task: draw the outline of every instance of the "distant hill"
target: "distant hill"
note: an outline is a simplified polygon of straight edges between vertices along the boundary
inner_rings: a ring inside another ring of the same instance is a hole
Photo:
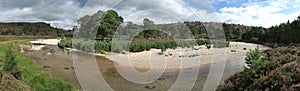
[[[32,23],[26,22],[12,22],[8,23],[4,22],[0,22],[0,35],[18,35],[18,36],[22,35],[26,35],[41,36],[49,35],[50,36],[57,36],[58,34],[67,32],[67,30],[60,29],[50,26],[50,24],[42,22],[36,22]]]

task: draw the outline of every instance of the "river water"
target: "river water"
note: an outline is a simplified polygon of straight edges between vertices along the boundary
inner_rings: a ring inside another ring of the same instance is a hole
[[[76,71],[76,69],[85,69],[83,68],[78,68],[74,67],[72,57],[76,56],[82,59],[85,59],[94,55],[91,55],[86,53],[76,52],[69,53],[64,51],[56,46],[46,45],[46,47],[41,50],[31,51],[24,52],[26,53],[24,54],[31,58],[51,76],[57,78],[62,79],[74,85],[79,89],[83,89],[96,90],[96,88],[99,88],[99,81],[98,79],[101,79],[94,75],[98,72],[104,77],[104,81],[100,83],[107,83],[107,86],[111,87],[114,91],[145,91],[143,90],[150,91],[165,91],[169,89],[175,82],[178,76],[179,70],[169,70],[164,72],[162,76],[155,81],[151,83],[147,84],[139,84],[131,82],[127,80],[119,74],[115,67],[113,62],[106,58],[101,56],[95,56],[96,61],[96,65],[98,65],[98,69],[96,69],[84,72],[78,73],[80,71]],[[227,78],[235,73],[243,70],[244,61],[245,57],[243,55],[242,57],[234,58],[230,61],[226,61],[224,72],[221,83]],[[195,84],[192,89],[193,91],[197,91],[202,90],[204,85],[210,69],[210,65],[205,65],[200,67],[197,79]],[[89,82],[78,81],[78,76],[84,79]],[[209,74],[215,74],[214,72]]]

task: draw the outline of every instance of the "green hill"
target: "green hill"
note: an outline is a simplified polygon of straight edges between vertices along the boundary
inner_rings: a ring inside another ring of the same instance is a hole
[[[8,23],[0,22],[0,35],[18,35],[18,36],[22,35],[26,35],[41,36],[49,35],[50,36],[57,36],[58,34],[67,32],[66,30],[55,28],[46,23],[42,22],[28,23],[30,22],[14,22]]]

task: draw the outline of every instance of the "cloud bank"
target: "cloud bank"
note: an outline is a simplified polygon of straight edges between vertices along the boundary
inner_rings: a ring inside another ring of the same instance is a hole
[[[51,24],[52,26],[60,28],[69,29],[73,28],[73,26],[77,25],[77,20],[81,17],[85,15],[90,15],[100,10],[107,11],[105,10],[113,9],[117,11],[120,15],[124,17],[125,21],[131,21],[135,23],[141,24],[144,18],[148,18],[152,20],[156,23],[167,23],[171,22],[192,21],[224,22],[231,23],[237,23],[247,25],[269,27],[273,25],[277,25],[284,22],[288,20],[293,21],[300,13],[300,1],[294,0],[267,0],[263,1],[251,0],[185,0],[127,0],[125,1],[121,0],[0,0],[0,22],[46,22]]]

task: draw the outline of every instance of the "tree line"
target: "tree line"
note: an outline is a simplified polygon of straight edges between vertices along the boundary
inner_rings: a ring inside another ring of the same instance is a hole
[[[181,48],[187,47],[191,47],[201,45],[206,45],[208,49],[209,48],[214,47],[218,48],[227,47],[229,46],[229,42],[227,41],[213,40],[215,41],[209,40],[200,40],[202,39],[194,40],[179,40],[173,41],[175,40],[163,42],[164,41],[155,41],[151,42],[145,41],[134,41],[130,42],[126,41],[119,41],[115,42],[109,41],[110,42],[101,41],[97,41],[89,40],[89,41],[82,39],[75,39],[68,38],[64,39],[60,42],[58,44],[59,47],[64,48],[74,48],[78,49],[82,51],[89,52],[98,52],[96,53],[110,52],[110,51],[119,53],[123,51],[138,52],[144,51],[148,51],[153,48],[154,49],[160,49],[164,50],[169,49],[174,49],[178,47],[183,47]],[[214,46],[210,46],[213,44],[214,44]]]

